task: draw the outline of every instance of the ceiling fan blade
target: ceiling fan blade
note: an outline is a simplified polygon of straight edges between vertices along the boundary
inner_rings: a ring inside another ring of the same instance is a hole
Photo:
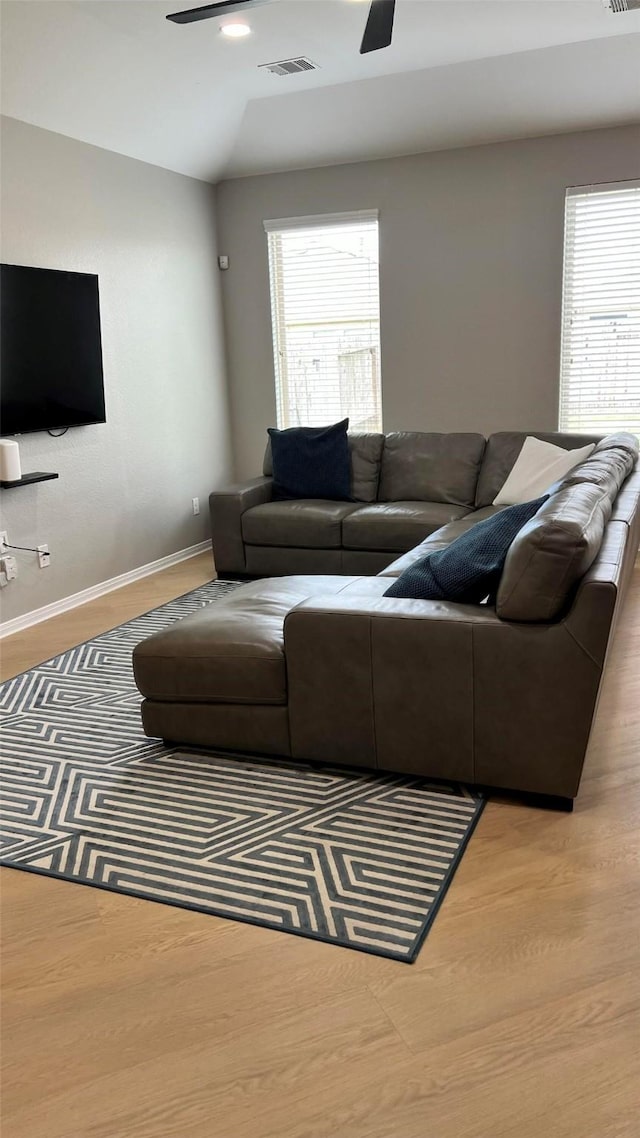
[[[372,0],[365,30],[360,49],[360,55],[385,48],[390,45],[392,38],[395,4],[395,0]]]
[[[166,19],[179,24],[185,24],[227,14],[236,11],[247,10],[269,1],[267,0],[218,0],[218,2],[195,8],[167,15]]]

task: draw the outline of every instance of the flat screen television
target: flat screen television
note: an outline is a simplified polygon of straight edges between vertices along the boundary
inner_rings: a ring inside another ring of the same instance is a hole
[[[105,409],[99,303],[98,276],[90,274],[2,264],[0,268],[0,433],[9,435],[106,422]]]

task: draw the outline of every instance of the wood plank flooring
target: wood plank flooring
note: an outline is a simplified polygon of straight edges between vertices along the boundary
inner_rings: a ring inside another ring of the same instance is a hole
[[[618,627],[581,789],[573,815],[548,812],[512,802],[489,803],[416,965],[410,966],[316,942],[10,870],[1,874],[3,923],[3,1138],[638,1138],[640,1095],[640,896],[638,861],[640,822],[640,570],[636,569],[633,589]],[[202,555],[3,642],[3,673],[8,676],[210,579],[211,561]]]

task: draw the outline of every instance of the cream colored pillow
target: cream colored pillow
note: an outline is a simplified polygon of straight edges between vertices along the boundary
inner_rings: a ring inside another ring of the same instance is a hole
[[[584,447],[569,451],[534,437],[528,436],[512,469],[501,489],[493,501],[493,505],[500,506],[521,504],[537,498],[577,465],[588,457],[594,449],[595,444],[589,444]]]

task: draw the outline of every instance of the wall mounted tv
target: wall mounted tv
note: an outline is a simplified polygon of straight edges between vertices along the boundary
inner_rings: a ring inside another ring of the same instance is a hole
[[[0,431],[6,435],[106,422],[105,411],[98,284],[97,275],[2,264],[0,270]]]

